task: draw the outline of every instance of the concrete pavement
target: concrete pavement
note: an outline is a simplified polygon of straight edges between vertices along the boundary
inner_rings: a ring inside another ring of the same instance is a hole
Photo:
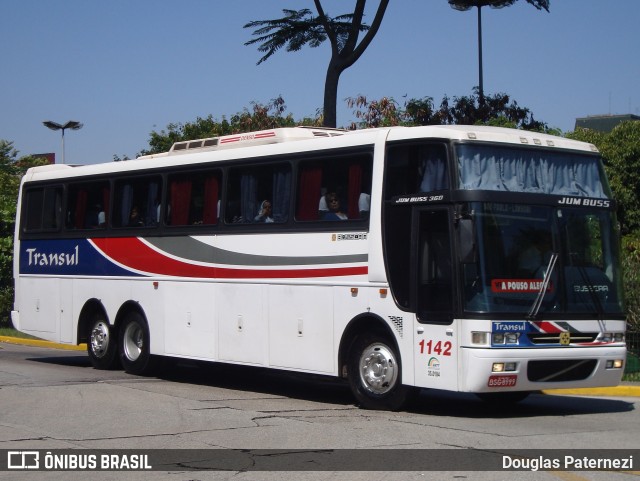
[[[640,383],[634,383],[624,382],[615,387],[597,388],[563,389],[556,389],[544,390],[543,393],[553,395],[601,396],[618,397],[640,397]],[[58,349],[81,351],[86,351],[86,344],[75,345],[61,344],[43,340],[19,338],[7,336],[0,336],[0,343],[7,343],[25,345],[47,348]]]

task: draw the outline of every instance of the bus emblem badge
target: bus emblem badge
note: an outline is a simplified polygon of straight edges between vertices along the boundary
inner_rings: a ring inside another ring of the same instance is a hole
[[[560,344],[564,346],[569,345],[571,340],[570,333],[568,332],[561,332],[560,335]]]

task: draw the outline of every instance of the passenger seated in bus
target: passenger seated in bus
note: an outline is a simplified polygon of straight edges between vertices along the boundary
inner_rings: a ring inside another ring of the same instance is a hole
[[[326,200],[327,189],[323,187],[322,189],[321,187],[321,195],[319,200],[318,211],[318,219],[323,219],[325,214],[329,211]]]
[[[365,220],[369,219],[370,207],[370,200],[371,196],[366,193],[361,193],[359,197],[358,203],[358,207],[360,218]]]
[[[267,223],[273,223],[274,221],[272,211],[272,203],[268,200],[264,200],[260,206],[260,210],[258,214],[254,219],[254,222]]]
[[[138,206],[134,206],[131,210],[128,226],[143,226],[144,224],[143,220],[142,219],[139,214]]]
[[[348,216],[341,211],[340,204],[337,194],[335,192],[331,192],[325,196],[327,206],[329,210],[323,215],[323,220],[347,220]]]

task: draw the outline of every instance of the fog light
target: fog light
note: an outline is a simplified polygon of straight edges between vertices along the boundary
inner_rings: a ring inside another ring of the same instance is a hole
[[[505,363],[504,367],[505,371],[516,371],[517,367],[517,363],[513,362],[508,362],[510,363]]]
[[[624,366],[624,361],[621,359],[618,359],[614,360],[607,360],[606,365],[606,369],[620,369]]]
[[[492,368],[492,372],[504,372],[505,368],[505,364],[503,363],[493,363]]]
[[[487,337],[488,333],[486,332],[472,332],[471,335],[471,340],[472,344],[481,345],[486,345],[487,343]]]

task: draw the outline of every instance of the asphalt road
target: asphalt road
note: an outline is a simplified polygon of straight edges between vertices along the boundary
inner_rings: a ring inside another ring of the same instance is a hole
[[[148,378],[132,376],[122,372],[93,370],[84,352],[0,343],[0,450],[219,449],[280,449],[295,450],[378,449],[381,454],[393,449],[415,449],[420,456],[433,456],[435,449],[466,449],[468,453],[485,452],[500,453],[515,449],[620,449],[639,448],[640,414],[636,408],[640,398],[632,396],[616,397],[534,394],[520,404],[506,408],[492,407],[470,395],[423,391],[414,407],[404,412],[365,411],[355,406],[347,385],[334,379],[245,367],[184,362],[169,364],[159,377]],[[347,480],[462,479],[495,480],[503,479],[588,480],[628,479],[629,473],[586,471],[489,472],[457,471],[404,471],[396,467],[387,472],[325,470],[301,473],[274,471],[187,471],[175,466],[162,472],[106,473],[0,472],[0,479],[159,479],[182,480],[227,479],[324,479]]]

